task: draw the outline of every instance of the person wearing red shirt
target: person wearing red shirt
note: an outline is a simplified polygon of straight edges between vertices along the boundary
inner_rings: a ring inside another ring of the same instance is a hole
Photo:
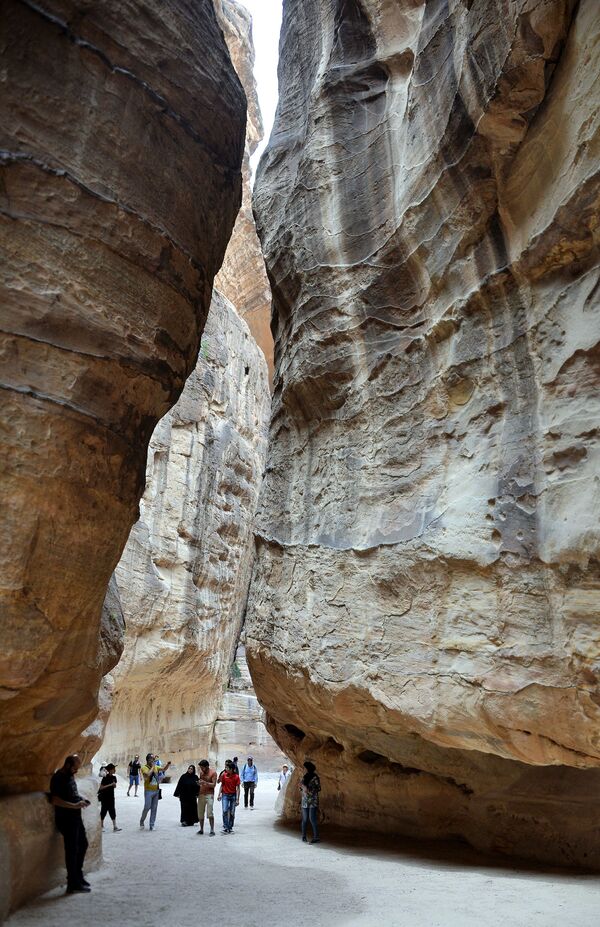
[[[225,769],[220,774],[217,781],[220,785],[220,788],[217,800],[222,802],[223,824],[223,833],[228,834],[232,833],[235,816],[235,808],[239,805],[240,793],[240,778],[235,769],[231,760],[226,760],[225,765]]]

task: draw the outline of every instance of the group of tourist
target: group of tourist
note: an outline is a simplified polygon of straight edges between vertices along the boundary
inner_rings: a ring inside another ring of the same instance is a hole
[[[254,794],[258,784],[258,772],[252,756],[248,757],[240,772],[237,757],[226,761],[223,769],[218,775],[206,759],[199,761],[197,773],[195,764],[190,764],[178,781],[173,794],[180,802],[182,826],[200,825],[197,834],[204,835],[204,823],[208,820],[210,836],[215,836],[214,807],[214,790],[219,786],[217,801],[221,802],[224,835],[233,833],[236,809],[240,803],[240,792],[243,785],[245,809],[254,810]],[[78,794],[75,776],[81,765],[78,755],[70,755],[51,778],[49,798],[55,809],[56,826],[64,840],[67,875],[67,893],[90,892],[91,888],[83,874],[83,865],[88,843],[80,811],[91,803]],[[144,791],[144,804],[139,824],[143,830],[149,813],[149,831],[155,830],[159,801],[162,797],[161,784],[171,764],[170,760],[164,766],[157,755],[148,753],[142,766],[138,753],[128,765],[129,785],[127,797],[133,788],[137,797],[141,774]],[[320,842],[318,824],[320,780],[313,762],[307,760],[304,764],[305,773],[300,784],[302,817],[301,834],[303,842],[307,842],[307,826],[310,821],[312,832],[311,844]],[[116,822],[115,792],[117,784],[116,765],[108,762],[100,771],[102,777],[98,790],[102,828],[107,814],[116,832],[121,831]],[[285,763],[279,777],[278,790],[286,789],[291,772]]]

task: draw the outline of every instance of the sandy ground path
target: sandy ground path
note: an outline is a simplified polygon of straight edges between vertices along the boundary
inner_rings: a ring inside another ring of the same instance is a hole
[[[485,860],[471,850],[409,843],[370,843],[324,832],[320,845],[302,844],[298,833],[275,824],[276,781],[262,780],[256,793],[256,810],[238,809],[234,835],[198,836],[195,828],[182,828],[179,823],[179,801],[172,796],[173,785],[164,786],[155,832],[141,831],[138,824],[143,799],[127,798],[122,780],[117,791],[117,814],[122,833],[105,832],[103,867],[90,875],[92,894],[64,896],[64,889],[54,891],[13,915],[7,922],[8,927],[63,927],[68,924],[122,927],[131,922],[150,927],[213,927],[238,923],[252,927],[339,927],[561,927],[600,927],[600,876],[543,870],[518,870]]]

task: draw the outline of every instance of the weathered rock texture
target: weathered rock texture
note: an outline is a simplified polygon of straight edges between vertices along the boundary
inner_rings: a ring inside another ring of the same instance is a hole
[[[455,2],[292,0],[285,5],[278,119],[257,180],[255,207],[274,297],[277,366],[270,451],[259,519],[259,550],[249,605],[246,644],[253,680],[276,740],[299,762],[312,753],[324,777],[323,810],[329,820],[419,835],[462,835],[479,847],[555,861],[600,865],[600,700],[598,415],[600,411],[597,214],[599,197],[600,9],[595,1],[534,0]]]
[[[247,664],[244,644],[240,643],[237,649],[227,689],[223,697],[214,726],[210,749],[210,757],[221,768],[226,758],[237,755],[243,763],[250,754],[253,758],[260,773],[277,771],[287,759],[268,732],[265,725],[265,714],[256,696]]]
[[[4,756],[12,757],[0,770],[0,793],[47,787],[48,776],[96,715],[99,681],[108,668],[98,647],[101,609],[106,587],[135,519],[144,481],[147,445],[156,422],[175,402],[195,362],[212,288],[239,207],[246,103],[209,0],[189,4],[176,0],[159,5],[139,0],[84,3],[73,0],[42,0],[41,4],[8,0],[3,5],[0,230],[3,251],[1,335],[3,452],[0,509],[2,513],[1,597],[0,694],[3,700],[0,739]]]
[[[175,407],[158,425],[150,442],[145,493],[140,504],[140,519],[133,529],[116,572],[127,628],[125,653],[114,673],[115,692],[101,757],[122,763],[131,754],[155,751],[179,764],[197,760],[207,752],[239,638],[254,553],[252,529],[264,464],[270,402],[266,363],[248,329],[229,302],[215,291],[197,365]]]
[[[54,811],[43,792],[32,793],[0,797],[0,923],[12,911],[30,899],[64,883],[66,879],[64,864],[64,842],[54,825]],[[86,860],[86,873],[98,867],[101,860],[101,829],[98,811],[97,791],[98,779],[89,777],[78,779],[79,793],[90,801],[90,806],[83,810],[83,818],[89,844]]]
[[[217,289],[231,301],[245,321],[267,360],[270,384],[273,376],[273,338],[270,327],[271,313],[271,293],[252,212],[250,159],[263,137],[264,131],[253,71],[254,57],[251,17],[244,7],[233,0],[216,0],[215,5],[233,63],[244,88],[248,102],[248,113],[246,139],[242,172],[243,180],[243,193],[242,204],[226,254],[224,262],[216,280]]]

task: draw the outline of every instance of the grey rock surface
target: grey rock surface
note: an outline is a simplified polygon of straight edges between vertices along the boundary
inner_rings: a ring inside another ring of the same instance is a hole
[[[280,103],[271,143],[260,164],[254,206],[273,293],[276,369],[269,455],[258,520],[258,552],[250,598],[246,640],[249,665],[273,735],[297,763],[312,754],[323,774],[323,813],[334,822],[427,836],[460,834],[479,847],[551,861],[600,865],[597,829],[600,823],[599,441],[598,156],[600,149],[600,9],[594,1],[520,0],[444,3],[372,0],[290,0],[285,4],[280,67]]]

